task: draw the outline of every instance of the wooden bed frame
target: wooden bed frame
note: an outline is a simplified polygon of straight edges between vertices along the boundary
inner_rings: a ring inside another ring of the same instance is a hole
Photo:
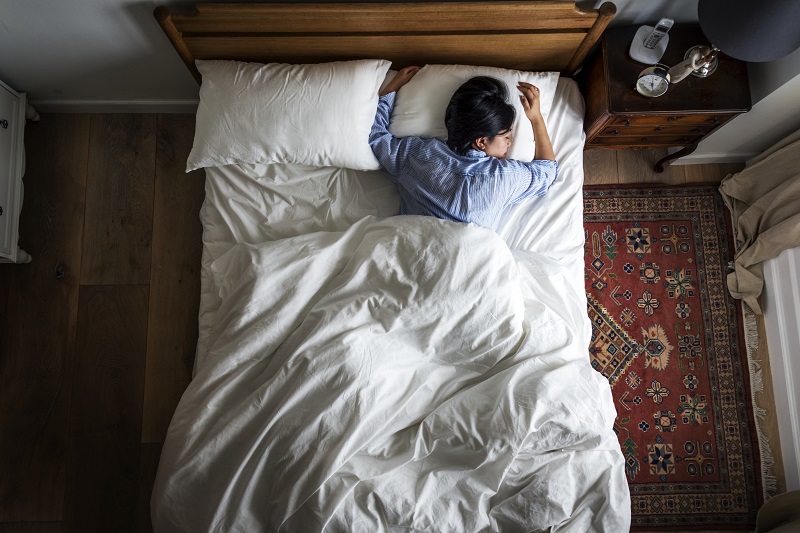
[[[198,4],[193,13],[174,13],[164,6],[155,8],[154,16],[199,84],[202,78],[194,63],[195,59],[224,59],[264,63],[277,62],[298,64],[373,58],[391,60],[395,69],[410,65],[439,64],[458,64],[501,67],[532,71],[558,71],[566,77],[575,73],[616,12],[614,4],[608,1],[595,10],[581,10],[569,1],[537,1],[386,3],[334,3]]]

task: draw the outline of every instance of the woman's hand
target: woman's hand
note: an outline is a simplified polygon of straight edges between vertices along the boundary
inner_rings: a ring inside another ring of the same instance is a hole
[[[529,83],[523,82],[519,82],[517,89],[522,93],[520,97],[526,115],[531,122],[539,121],[543,121],[540,109],[540,92],[537,87]]]
[[[380,91],[379,96],[383,96],[390,93],[398,90],[412,79],[411,78],[421,69],[417,66],[410,66],[399,70],[393,79]]]
[[[532,126],[535,140],[535,153],[534,158],[537,160],[555,160],[555,156],[551,141],[540,109],[540,90],[532,84],[524,82],[519,82],[518,88],[522,94],[520,97],[526,115],[530,121]]]

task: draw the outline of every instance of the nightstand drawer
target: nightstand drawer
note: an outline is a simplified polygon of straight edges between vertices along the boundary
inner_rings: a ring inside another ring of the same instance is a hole
[[[627,125],[623,124],[609,126],[600,131],[599,136],[637,136],[660,135],[681,136],[694,136],[703,135],[709,132],[714,126],[709,125],[664,125],[660,124],[654,125]]]
[[[637,147],[684,146],[694,144],[698,142],[702,139],[702,135],[612,135],[608,136],[597,136],[592,139],[592,147],[611,147],[618,148]]]
[[[611,123],[614,125],[631,126],[648,126],[667,125],[671,126],[686,125],[698,125],[707,127],[707,131],[725,122],[734,116],[733,114],[691,114],[683,115],[675,114],[671,115],[663,114],[652,114],[650,115],[624,115],[616,116]]]

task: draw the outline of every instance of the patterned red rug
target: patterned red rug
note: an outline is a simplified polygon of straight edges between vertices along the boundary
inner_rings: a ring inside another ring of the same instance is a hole
[[[682,187],[587,187],[584,192],[585,232],[585,275],[589,314],[594,326],[590,354],[594,368],[609,379],[618,414],[615,427],[626,461],[626,470],[631,493],[634,529],[753,528],[758,507],[763,501],[760,462],[740,304],[727,293],[725,268],[734,256],[729,217],[715,186],[686,186]]]

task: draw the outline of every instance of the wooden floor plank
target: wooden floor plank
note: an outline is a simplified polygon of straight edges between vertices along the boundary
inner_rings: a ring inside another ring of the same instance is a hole
[[[199,211],[204,198],[205,171],[198,170],[188,174],[184,172],[186,160],[191,149],[194,132],[194,115],[160,115],[158,124],[155,195],[153,218],[153,237],[150,288],[150,302],[142,438],[142,442],[163,442],[177,403],[190,381],[198,335],[198,315],[200,295],[200,267],[202,247],[202,228],[199,218]]]
[[[728,163],[726,164],[721,163],[717,164],[689,165],[684,165],[687,183],[695,183],[718,184],[728,175],[741,171],[744,167],[744,163]]]
[[[62,533],[62,526],[61,522],[22,522],[20,523],[0,523],[0,533]]]
[[[156,114],[92,114],[91,119],[91,145],[87,184],[87,200],[84,231],[85,235],[81,276],[81,283],[85,285],[120,284],[148,284],[150,272],[156,133]]]
[[[619,183],[619,178],[617,162],[616,150],[600,149],[584,150],[584,185],[604,185],[609,184],[613,185]]]
[[[0,279],[9,284],[6,316],[8,333],[2,342],[3,350],[0,360],[0,508],[0,522],[61,521],[72,380],[72,356],[76,332],[86,174],[89,139],[89,117],[85,115],[44,115],[39,123],[27,123],[25,140],[27,155],[24,202],[20,222],[20,244],[34,257],[31,264],[0,266]]]
[[[651,184],[682,185],[686,183],[683,165],[667,165],[662,173],[658,173],[653,170],[656,162],[667,154],[666,149],[654,149],[650,150],[640,149],[630,149],[626,150],[617,150],[617,159],[620,184]]]
[[[133,531],[136,523],[139,484],[141,421],[148,310],[148,286],[144,285],[81,286],[75,361],[73,402],[71,414],[65,500],[64,525],[69,531],[104,532]]]
[[[140,453],[140,465],[139,488],[137,511],[136,533],[150,533],[153,529],[150,514],[150,501],[157,471],[162,447],[162,443],[149,443],[147,444],[141,444]]]

